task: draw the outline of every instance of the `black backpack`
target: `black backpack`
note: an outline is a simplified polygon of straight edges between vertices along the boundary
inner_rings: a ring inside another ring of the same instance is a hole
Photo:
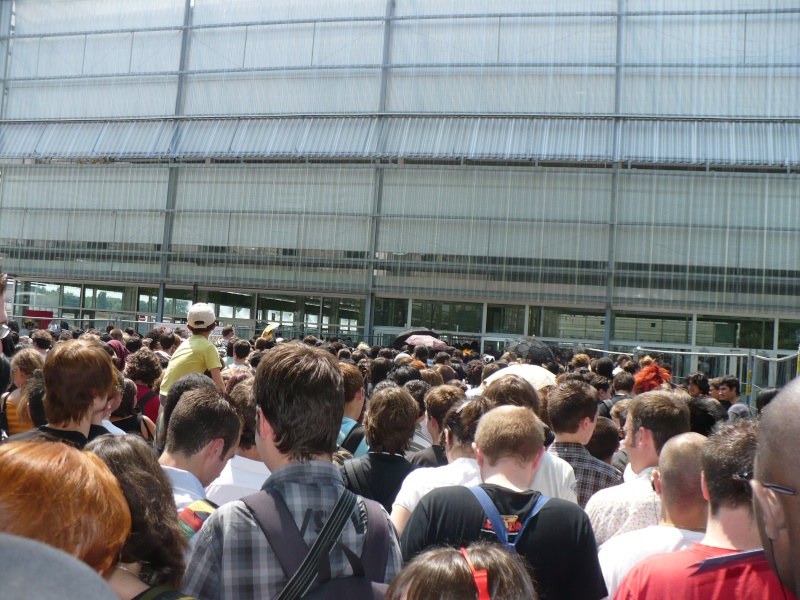
[[[365,435],[365,432],[363,426],[359,424],[355,424],[350,430],[343,440],[339,447],[354,455]]]
[[[362,558],[343,545],[342,547],[353,569],[353,576],[331,579],[329,557],[331,548],[340,536],[358,500],[356,495],[345,489],[313,545],[309,549],[288,508],[279,494],[262,491],[242,499],[261,528],[289,580],[276,600],[295,600],[301,598],[309,600],[339,600],[350,598],[382,600],[389,586],[383,583],[389,554],[389,529],[381,507],[378,503],[362,498],[367,508],[367,538]]]

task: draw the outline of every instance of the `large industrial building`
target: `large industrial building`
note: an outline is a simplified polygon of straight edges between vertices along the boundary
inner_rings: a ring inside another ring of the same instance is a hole
[[[214,303],[221,321],[251,332],[266,322],[280,322],[283,331],[381,340],[408,326],[431,326],[453,341],[478,340],[487,351],[520,334],[534,334],[550,341],[624,350],[639,346],[711,353],[746,347],[774,357],[797,350],[800,332],[800,6],[796,0],[132,0],[8,0],[0,2],[0,266],[17,277],[14,314],[48,314],[71,323],[180,322],[193,299]]]

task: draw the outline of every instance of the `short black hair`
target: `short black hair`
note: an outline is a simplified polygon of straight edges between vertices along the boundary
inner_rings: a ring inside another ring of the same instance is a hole
[[[726,385],[728,387],[735,390],[737,395],[741,394],[740,393],[740,382],[738,378],[732,375],[727,375],[720,378],[719,381],[718,386]]]
[[[629,394],[632,392],[635,383],[635,379],[633,375],[626,371],[622,370],[613,376],[612,385],[614,391],[621,392],[625,392]]]
[[[695,397],[688,401],[689,411],[690,409],[691,431],[709,437],[719,423],[725,422],[728,418],[727,410],[717,401],[709,397]]]
[[[404,386],[407,382],[415,380],[421,380],[422,378],[420,372],[415,368],[408,365],[401,365],[395,369],[389,374],[388,378],[399,386]]]
[[[699,372],[692,372],[686,379],[687,387],[692,384],[696,386],[700,391],[703,395],[708,395],[710,391],[709,380],[705,373]],[[738,388],[738,379],[737,381],[737,390]]]
[[[419,409],[418,417],[424,416],[425,411],[425,404],[424,399],[427,392],[431,389],[431,385],[425,381],[421,380],[413,380],[405,383],[403,386],[417,402]]]

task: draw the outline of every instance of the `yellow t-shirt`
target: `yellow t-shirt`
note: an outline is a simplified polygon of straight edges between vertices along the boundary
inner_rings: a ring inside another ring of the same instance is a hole
[[[221,368],[221,363],[217,349],[209,340],[201,335],[193,335],[182,344],[172,356],[163,378],[160,389],[160,394],[167,394],[172,384],[183,376],[192,373],[201,373],[216,368]]]

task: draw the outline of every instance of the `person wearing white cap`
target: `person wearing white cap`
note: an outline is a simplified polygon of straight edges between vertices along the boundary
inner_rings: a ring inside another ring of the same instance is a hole
[[[217,349],[207,338],[216,326],[216,318],[212,307],[204,303],[195,303],[189,310],[187,317],[187,326],[193,335],[175,351],[164,374],[160,389],[160,395],[162,407],[171,385],[185,375],[192,373],[204,373],[208,371],[220,392],[225,393],[225,388],[221,375],[221,363]]]

